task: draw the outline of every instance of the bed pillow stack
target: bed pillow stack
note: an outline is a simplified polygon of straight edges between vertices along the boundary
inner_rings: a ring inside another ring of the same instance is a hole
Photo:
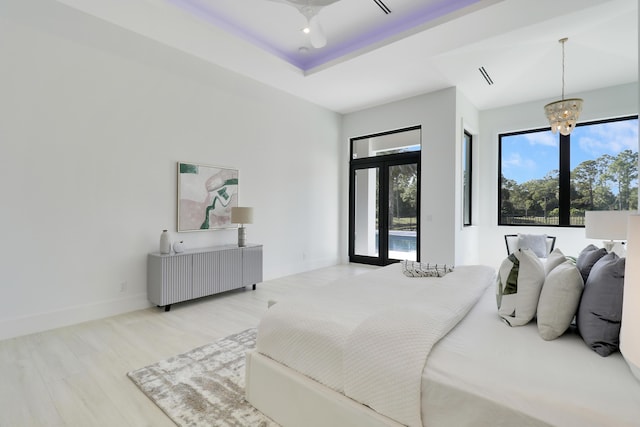
[[[569,328],[578,308],[584,286],[582,275],[573,261],[567,259],[559,249],[555,249],[550,256],[545,266],[546,276],[538,304],[537,315],[537,323],[540,336],[546,340],[552,340],[558,338]]]
[[[529,249],[520,249],[507,257],[500,266],[498,273],[496,295],[499,315],[509,326],[519,326],[527,324],[535,317],[541,290],[545,277],[545,271],[543,265],[534,252]]]
[[[622,312],[625,266],[625,258],[620,258],[616,253],[612,252],[599,258],[593,265],[589,272],[585,283],[585,287],[577,314],[577,323],[578,329],[585,343],[593,350],[601,356],[607,356],[619,349],[619,339],[622,316]]]

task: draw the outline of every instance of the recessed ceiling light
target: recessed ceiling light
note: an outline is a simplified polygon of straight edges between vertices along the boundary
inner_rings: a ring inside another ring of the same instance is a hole
[[[302,31],[303,33],[308,34],[310,33],[310,29],[309,27],[305,27]]]

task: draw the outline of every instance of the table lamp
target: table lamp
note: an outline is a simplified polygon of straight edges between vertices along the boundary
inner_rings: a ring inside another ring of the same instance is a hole
[[[585,211],[585,234],[587,238],[594,239],[603,239],[603,245],[608,252],[611,252],[616,240],[621,241],[626,240],[627,236],[627,221],[630,211]]]
[[[231,222],[235,224],[241,224],[238,228],[238,246],[242,247],[246,246],[246,230],[244,225],[253,223],[253,207],[232,207],[231,212]]]

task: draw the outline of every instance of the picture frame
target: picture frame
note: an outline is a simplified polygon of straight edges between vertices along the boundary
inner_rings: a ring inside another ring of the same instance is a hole
[[[177,232],[204,231],[238,227],[231,223],[231,208],[238,206],[238,170],[236,169],[190,162],[177,162],[178,187],[177,196]]]

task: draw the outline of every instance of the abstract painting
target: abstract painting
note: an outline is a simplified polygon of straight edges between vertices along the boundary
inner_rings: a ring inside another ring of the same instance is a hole
[[[231,222],[231,208],[238,205],[238,170],[200,164],[178,162],[178,221],[177,232],[192,231],[197,231],[235,227]]]

